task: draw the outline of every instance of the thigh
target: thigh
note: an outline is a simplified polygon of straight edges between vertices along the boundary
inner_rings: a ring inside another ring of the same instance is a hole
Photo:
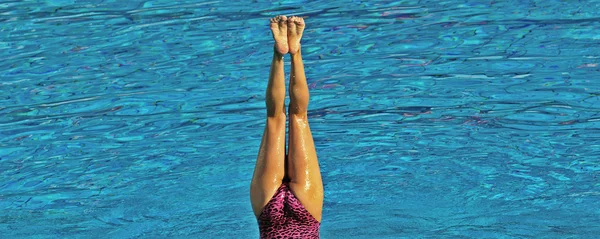
[[[285,115],[282,117],[269,117],[263,135],[250,188],[250,193],[251,201],[254,213],[258,217],[266,204],[267,204],[281,183],[285,173],[284,165],[285,161],[285,124],[286,120]]]
[[[290,178],[290,189],[306,209],[319,221],[321,221],[322,208],[323,202],[323,187],[321,175],[316,152],[312,135],[306,114],[302,115],[290,115],[288,170],[287,174]]]

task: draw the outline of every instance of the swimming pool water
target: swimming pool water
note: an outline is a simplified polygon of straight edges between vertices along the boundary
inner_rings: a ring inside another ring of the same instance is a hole
[[[249,202],[249,186],[265,120],[264,95],[273,45],[267,19],[278,14],[306,16],[307,27],[303,42],[303,53],[311,95],[309,115],[324,181],[325,193],[321,238],[594,238],[600,235],[600,86],[599,79],[600,1],[279,1],[92,1],[64,0],[44,1],[0,1],[0,234],[2,238],[258,238],[258,228]]]

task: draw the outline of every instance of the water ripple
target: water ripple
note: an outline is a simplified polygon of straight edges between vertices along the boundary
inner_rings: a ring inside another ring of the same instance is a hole
[[[272,43],[267,18],[279,14],[304,16],[307,24],[302,45],[311,98],[309,116],[326,190],[322,233],[323,238],[513,237],[554,238],[569,235],[587,239],[600,234],[600,229],[595,223],[600,205],[600,84],[594,79],[599,70],[598,19],[597,2],[531,1],[288,1],[284,2],[178,1],[29,0],[0,2],[0,173],[0,230],[6,238],[55,237],[88,237],[99,234],[117,238],[149,237],[166,238],[174,237],[243,238],[258,232],[248,198],[248,189],[265,121],[264,92],[267,83]]]

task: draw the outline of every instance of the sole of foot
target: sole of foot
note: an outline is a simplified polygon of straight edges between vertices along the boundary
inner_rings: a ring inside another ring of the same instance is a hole
[[[286,55],[289,51],[288,40],[288,26],[287,22],[288,20],[286,16],[277,16],[270,19],[270,26],[275,43],[274,47],[276,52],[282,55]]]
[[[305,23],[303,18],[295,16],[293,16],[288,19],[287,20],[287,36],[289,49],[289,53],[293,55],[297,53],[300,49],[300,41],[302,37],[303,32],[305,28]]]

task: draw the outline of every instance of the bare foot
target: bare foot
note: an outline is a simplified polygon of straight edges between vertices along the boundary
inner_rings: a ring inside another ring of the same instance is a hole
[[[305,24],[303,18],[294,16],[291,16],[287,21],[288,28],[287,35],[289,47],[289,53],[292,55],[296,54],[300,49],[300,41],[302,37],[303,31],[305,28]]]
[[[275,41],[275,50],[282,55],[284,55],[288,53],[289,49],[288,45],[287,28],[287,17],[285,16],[276,16],[278,17],[271,18],[270,21],[270,29],[271,27],[273,37]]]

